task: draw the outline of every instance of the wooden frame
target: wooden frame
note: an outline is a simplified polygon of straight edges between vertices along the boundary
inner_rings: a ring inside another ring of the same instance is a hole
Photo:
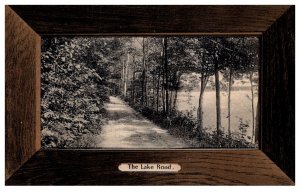
[[[295,175],[295,46],[295,6],[290,6],[6,6],[5,24],[6,36],[5,48],[6,86],[5,126],[6,130],[5,140],[6,185],[165,185],[169,184],[228,185],[294,185]],[[261,78],[259,102],[261,107],[260,111],[261,143],[259,150],[162,150],[157,151],[141,150],[137,151],[127,150],[118,151],[98,150],[42,150],[40,146],[40,59],[41,35],[59,35],[160,35],[192,35],[258,35],[261,39],[261,53],[262,63],[260,73]],[[178,173],[127,173],[118,171],[118,164],[125,162],[143,162],[148,163],[167,162],[181,164],[182,170]]]

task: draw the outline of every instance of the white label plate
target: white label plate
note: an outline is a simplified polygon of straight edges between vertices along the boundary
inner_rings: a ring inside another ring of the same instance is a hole
[[[181,170],[181,166],[179,164],[173,163],[121,163],[118,167],[119,170],[123,172],[177,172]]]

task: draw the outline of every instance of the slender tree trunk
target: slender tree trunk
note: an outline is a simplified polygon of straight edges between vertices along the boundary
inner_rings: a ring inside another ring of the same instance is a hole
[[[220,88],[219,75],[218,64],[215,64],[215,80],[216,96],[216,124],[217,134],[219,135],[221,127],[221,117],[220,100]]]
[[[176,105],[178,92],[180,80],[181,74],[177,72],[176,75],[174,89],[174,97],[172,106],[172,110],[175,111],[176,109]]]
[[[149,105],[148,98],[149,100],[148,93],[147,83],[148,79],[147,81],[147,76],[145,72],[145,78],[144,85],[145,83],[144,88],[145,97],[144,95],[145,99],[145,105],[148,106]]]
[[[228,115],[227,113],[228,117],[227,117],[228,119],[228,136],[231,137],[231,96],[232,80],[232,67],[230,63],[229,79],[228,92]]]
[[[199,132],[202,132],[203,126],[203,98],[205,87],[205,81],[203,73],[201,75],[200,89],[199,94],[199,98],[198,102],[199,102],[197,111],[197,115],[198,129]]]
[[[145,68],[144,79],[144,98],[145,106],[148,106],[148,99],[147,84],[147,76],[146,71],[147,71]]]
[[[169,98],[169,103],[168,101],[169,105],[169,110],[171,110],[173,106],[172,106],[173,92],[175,92],[171,90],[170,92],[169,90],[169,95],[170,93]]]
[[[160,77],[161,75],[160,70],[160,66],[158,69],[158,75],[157,84],[157,88],[156,103],[157,105],[156,110],[158,114],[159,108],[159,96],[160,82]]]
[[[260,131],[260,97],[258,97],[258,100],[256,114],[256,119],[255,134],[255,144],[259,145]]]
[[[164,41],[164,64],[165,78],[165,82],[166,100],[165,104],[166,102],[166,115],[168,115],[169,111],[169,87],[168,66],[167,51],[167,39],[165,36]]]
[[[163,107],[163,113],[166,114],[166,96],[165,98],[166,93],[165,89],[162,85],[161,90],[161,95]]]
[[[119,79],[118,83],[119,81],[118,86],[118,94],[121,94],[122,92],[122,86],[123,82],[122,77],[122,72],[121,74],[121,79]]]
[[[162,70],[162,82],[161,91],[162,101],[163,109],[163,113],[166,114],[166,110],[165,95],[165,72],[164,61],[165,57],[164,56],[165,52],[164,48],[165,50],[164,44],[165,38],[163,38],[162,41],[163,48],[162,55],[162,64],[161,62]]]
[[[143,107],[144,105],[144,72],[143,70],[142,74],[141,78],[142,76],[141,85],[141,103]]]
[[[133,70],[132,83],[132,100],[135,105],[135,66],[133,66]]]
[[[177,90],[176,88],[175,93],[173,104],[173,110],[175,111],[176,110],[176,106],[178,94],[178,88]]]
[[[162,80],[163,83],[161,87],[162,90],[161,91],[162,95],[161,93],[162,97],[163,111],[164,115],[166,113],[166,109],[165,96],[165,90],[164,85],[165,79],[165,75],[163,72],[163,80],[162,78],[163,82]]]
[[[127,59],[125,67],[125,71],[124,84],[124,96],[127,97],[127,86],[128,76],[128,72],[129,58],[129,53],[127,53]]]
[[[155,107],[155,76],[153,73],[152,80],[152,84],[153,82],[152,89],[152,104],[151,108],[154,110],[155,109],[154,105]]]
[[[142,99],[141,97],[142,106],[144,106],[144,99],[145,91],[144,93],[145,89],[145,51],[144,36],[143,38],[143,63],[142,78],[142,87],[141,85],[142,91]]]
[[[123,64],[122,77],[122,82],[123,94],[125,97],[125,63],[123,59],[122,64]]]
[[[131,96],[130,101],[133,105],[134,103],[134,91],[133,82],[134,82],[132,78],[131,83]]]
[[[253,82],[253,72],[250,72],[250,76],[249,80],[250,79],[251,95],[251,99],[252,115],[252,139],[251,137],[252,142],[254,142],[255,130],[255,121],[254,106],[254,97]]]
[[[145,103],[147,107],[149,106],[149,102],[148,89],[148,75],[147,77],[148,67],[146,61],[146,55],[148,48],[149,50],[149,45],[147,40],[147,48],[145,52],[145,48],[143,52],[144,56],[144,67],[145,71],[144,82],[145,85],[144,86],[145,91],[144,89],[145,97]],[[144,41],[143,44],[145,43]]]

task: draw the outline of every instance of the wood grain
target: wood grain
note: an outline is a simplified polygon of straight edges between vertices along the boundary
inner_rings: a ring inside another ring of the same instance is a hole
[[[258,150],[250,150],[246,151],[238,150],[177,151],[168,150],[162,151],[98,151],[94,150],[90,151],[86,150],[50,150],[46,151],[40,151],[13,175],[6,183],[6,185],[14,184],[15,185],[292,185],[294,184],[268,157]],[[177,173],[154,173],[122,172],[118,170],[119,163],[177,163],[181,165],[181,170]]]
[[[295,178],[295,7],[293,6],[281,17],[264,33],[262,38],[263,48],[262,76],[263,82],[262,86],[263,90],[261,95],[262,101],[261,109],[262,113],[262,150],[283,170],[294,180]]]
[[[5,50],[6,96],[5,117],[6,125],[5,140],[6,150],[5,155],[7,185],[48,185],[52,184],[61,185],[140,185],[194,184],[205,185],[249,185],[294,185],[293,181],[287,177],[272,161],[276,163],[283,170],[294,180],[295,176],[295,108],[295,76],[294,72],[295,64],[294,46],[295,30],[295,12],[294,7],[286,6],[10,6],[6,6],[5,25],[6,35]],[[40,37],[33,30],[42,35],[68,34],[73,35],[156,35],[176,35],[180,34],[195,35],[199,34],[208,35],[243,35],[247,34],[256,35],[262,34],[262,67],[261,72],[262,82],[260,99],[261,105],[261,148],[263,152],[256,150],[236,151],[231,150],[217,151],[109,151],[40,151],[27,161],[40,147],[40,84]],[[117,171],[117,165],[122,162],[167,162],[180,163],[183,169],[177,174],[162,174],[122,173]],[[264,153],[270,157],[272,162]]]
[[[270,25],[287,10],[289,6],[197,6],[193,5],[179,6],[102,6],[98,5],[88,6],[19,6],[11,6],[35,31],[42,35],[49,34],[99,34],[116,34],[120,33],[127,34],[147,33],[148,34],[171,33],[215,33],[219,34],[226,33],[261,33],[267,30]]]
[[[40,105],[39,101],[40,97],[40,88],[39,84],[40,70],[40,44],[41,38],[16,14],[12,11],[10,7],[6,6],[5,9],[5,73],[6,77],[5,86],[5,125],[6,129],[5,136],[5,173],[6,179],[10,176],[40,148],[40,145],[38,141],[40,141],[40,115],[39,111]]]

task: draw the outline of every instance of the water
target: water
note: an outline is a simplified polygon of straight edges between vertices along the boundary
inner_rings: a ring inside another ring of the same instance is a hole
[[[247,129],[246,136],[252,136],[252,114],[251,93],[251,89],[247,90],[236,90],[231,92],[231,130],[233,134],[240,133],[239,128],[240,122],[240,118],[242,118],[243,122],[249,125],[249,128]],[[215,91],[207,90],[209,91],[205,91],[203,99],[203,124],[209,133],[216,129],[216,100]],[[185,113],[192,112],[193,117],[197,118],[197,110],[199,103],[199,91],[186,92],[182,91],[178,93],[178,97],[177,110]],[[226,134],[227,133],[228,125],[228,105],[227,101],[228,99],[228,94],[225,90],[220,92],[221,106],[221,125]],[[257,99],[258,100],[256,95],[254,98],[254,113],[256,118]]]

